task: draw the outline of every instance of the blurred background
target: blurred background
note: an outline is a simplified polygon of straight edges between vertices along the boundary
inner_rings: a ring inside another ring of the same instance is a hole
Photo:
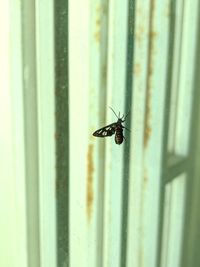
[[[0,237],[0,266],[5,267],[177,267],[200,267],[200,215],[199,211],[200,195],[200,58],[200,4],[198,0],[92,0],[56,0],[9,0],[0,3],[0,120],[1,124],[0,137]],[[98,138],[91,135],[94,131],[118,120],[109,108],[113,108],[116,113],[125,114],[129,113],[123,125],[131,131],[124,130],[125,140],[121,145],[115,144],[114,137]]]

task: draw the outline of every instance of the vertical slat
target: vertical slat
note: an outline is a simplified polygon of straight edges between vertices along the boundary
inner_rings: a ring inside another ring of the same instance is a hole
[[[87,182],[87,167],[91,173],[92,171],[92,148],[88,148],[88,116],[89,83],[89,68],[90,64],[89,47],[89,40],[90,36],[89,31],[90,27],[89,23],[90,13],[90,1],[69,1],[69,61],[70,65],[69,72],[69,108],[70,112],[69,115],[70,155],[69,159],[70,167],[70,218],[70,222],[69,226],[70,230],[70,266],[80,266],[85,267],[89,266],[89,261],[88,246],[91,246],[87,242],[87,221],[86,204]],[[89,157],[90,162],[86,162]]]
[[[14,148],[13,154],[14,170],[14,178],[15,180],[13,184],[16,188],[15,197],[16,213],[16,222],[17,246],[18,250],[17,253],[18,265],[23,266],[27,266],[28,262],[27,237],[27,224],[26,199],[26,178],[25,174],[26,164],[25,158],[24,127],[24,111],[23,107],[24,103],[23,90],[23,71],[22,48],[23,48],[22,41],[22,28],[21,30],[22,17],[21,6],[19,2],[14,0],[15,1],[11,1],[10,26],[11,24],[12,32],[10,42],[11,56],[10,60],[11,66],[11,75],[10,79],[11,83],[11,90],[12,104],[13,134],[14,138],[13,142]]]
[[[163,267],[167,266],[168,254],[169,244],[169,240],[170,222],[170,218],[171,200],[172,191],[171,188],[171,184],[165,186],[164,194],[165,192],[164,198],[163,213],[163,224],[162,231],[163,229],[162,236],[162,249],[160,257],[161,258],[160,263],[162,267]]]
[[[182,40],[184,12],[184,0],[177,0],[173,2],[171,13],[173,11],[172,15],[175,19],[174,18],[173,25],[171,21],[171,25],[173,28],[170,34],[173,34],[172,38],[173,44],[173,52],[171,51],[169,52],[173,53],[172,64],[173,72],[171,68],[170,70],[172,73],[171,90],[170,94],[171,92],[170,106],[166,107],[168,108],[167,112],[169,112],[169,127],[168,132],[169,130],[168,145],[168,150],[170,153],[174,153],[175,149],[175,141],[176,132],[177,112],[177,107],[179,91],[180,70],[181,66],[180,61],[181,63],[181,48]],[[169,103],[166,104],[169,105]]]
[[[162,267],[171,267],[169,266],[180,267],[181,254],[182,242],[184,219],[185,193],[186,176],[183,174],[170,183],[166,185],[165,202],[165,213],[164,220],[163,237],[164,235],[162,247],[163,247],[162,253],[161,264]]]
[[[143,174],[143,160],[144,126],[146,83],[147,83],[146,78],[148,74],[148,70],[146,66],[148,65],[149,30],[150,25],[150,1],[136,1],[135,11],[134,48],[134,61],[133,84],[132,113],[131,111],[132,119],[132,131],[130,164],[129,204],[128,219],[127,244],[127,266],[140,266],[141,262],[141,253],[142,249],[141,238],[141,220],[142,212],[141,207],[143,194],[142,196],[141,178]]]
[[[25,136],[25,148],[26,170],[26,184],[27,196],[26,200],[27,210],[27,233],[28,237],[27,241],[28,253],[28,266],[40,266],[40,247],[39,224],[39,186],[38,173],[39,169],[38,146],[38,136],[37,103],[37,90],[36,55],[35,20],[35,1],[31,1],[25,1],[21,2],[22,18],[22,36],[23,48],[22,52],[23,64],[23,81],[24,103],[24,114]]]
[[[70,212],[71,216],[70,223],[70,266],[102,266],[102,260],[103,202],[104,180],[104,144],[91,135],[96,129],[101,127],[100,124],[104,123],[105,113],[106,72],[107,70],[107,1],[100,1],[98,0],[91,3],[84,3],[71,1],[69,4],[69,55],[70,69],[69,73],[70,103],[70,198]],[[77,22],[77,14],[82,19]],[[81,152],[77,156],[77,151]]]
[[[104,140],[99,140],[91,134],[105,123],[106,82],[107,62],[107,40],[108,0],[94,0],[90,5],[90,22],[89,20],[90,27],[89,44],[90,48],[89,63],[89,98],[88,107],[89,111],[88,118],[89,120],[88,129],[87,167],[86,203],[87,231],[87,244],[88,266],[97,266],[102,267],[103,223],[103,213],[104,179],[105,149]]]
[[[162,138],[165,90],[167,67],[169,12],[169,1],[160,2],[158,1],[151,1],[144,6],[141,2],[136,3],[136,40],[134,65],[137,66],[134,81],[135,81],[133,99],[134,107],[132,115],[132,123],[135,130],[131,145],[130,186],[129,212],[128,241],[128,266],[155,266],[156,262],[156,253],[158,233],[159,207],[160,180],[162,156]],[[145,79],[146,72],[142,69],[148,66],[146,84],[142,80],[142,75]],[[143,57],[137,57],[137,48],[138,52],[144,50]],[[146,39],[149,35],[148,57],[146,51],[148,43]],[[140,139],[143,134],[144,140]],[[145,114],[144,118],[141,114]],[[146,102],[144,108],[144,101]]]
[[[197,30],[198,6],[198,0],[194,0],[191,6],[188,1],[184,1],[184,10],[183,17],[184,15],[183,24],[183,32],[181,52],[180,73],[179,91],[180,90],[178,101],[178,107],[177,114],[178,112],[177,129],[175,139],[176,139],[175,148],[175,152],[181,155],[185,155],[188,153],[189,137],[191,117],[191,111],[192,99],[194,87],[193,88],[194,77],[195,63],[194,65],[195,59],[195,51],[197,39],[197,33],[196,35]]]
[[[54,88],[54,21],[53,17],[54,11],[54,5],[53,1],[46,0],[48,1],[36,1],[36,20],[37,68],[37,99],[38,121],[38,142],[39,150],[38,148],[39,158],[39,188],[40,222],[40,255],[41,259],[40,266],[43,267],[47,266],[52,267],[56,267],[56,213],[55,206],[56,200],[55,195],[56,191],[55,162],[55,113],[54,109],[55,107],[54,99],[55,97]]]
[[[69,122],[68,89],[68,68],[69,64],[68,55],[68,1],[64,0],[59,1],[54,1],[54,12],[55,50],[55,102],[56,132],[55,136],[56,140],[56,211],[57,219],[56,223],[57,233],[57,266],[69,266]]]
[[[0,107],[0,122],[1,126],[0,137],[0,159],[1,163],[0,170],[0,191],[1,229],[0,227],[1,243],[0,248],[2,252],[0,258],[0,266],[16,267],[18,266],[27,267],[26,218],[26,211],[25,196],[26,192],[25,185],[24,147],[23,132],[23,113],[22,78],[21,73],[22,69],[21,60],[21,10],[18,1],[0,2],[0,15],[1,19],[0,30],[0,95],[1,102]]]
[[[120,266],[121,244],[121,232],[122,214],[121,210],[122,204],[122,189],[123,167],[123,147],[126,142],[121,145],[115,144],[114,137],[113,135],[112,138],[107,138],[105,141],[106,145],[105,172],[105,188],[104,211],[104,230],[103,265],[104,267],[113,266]],[[128,1],[109,1],[109,18],[108,49],[108,56],[107,101],[107,105],[105,106],[107,114],[107,124],[117,121],[116,117],[108,107],[110,106],[115,110],[116,114],[120,114],[121,118],[124,113],[125,96],[126,60],[127,35],[128,29],[127,30],[128,23],[127,14],[128,16]]]

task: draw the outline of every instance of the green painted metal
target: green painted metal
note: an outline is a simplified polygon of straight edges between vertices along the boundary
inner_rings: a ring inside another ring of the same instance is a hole
[[[69,266],[69,202],[69,117],[68,82],[68,3],[64,0],[60,1],[54,1],[54,21],[55,19],[54,29],[55,45],[54,43],[55,51],[55,109],[56,129],[55,133],[56,147],[56,205],[57,227],[57,266],[63,266],[61,267]]]
[[[2,61],[5,68],[0,80],[1,88],[7,88],[0,91],[2,102],[0,116],[2,127],[0,142],[3,153],[1,171],[3,193],[0,193],[4,217],[7,211],[8,224],[3,217],[4,227],[2,233],[6,251],[0,258],[1,266],[84,267],[161,267],[198,266],[199,258],[197,251],[199,241],[195,240],[199,221],[198,211],[199,175],[198,156],[196,142],[199,132],[195,119],[198,112],[199,80],[197,54],[198,56],[199,6],[198,0],[192,2],[181,0],[172,1],[144,0],[109,1],[105,0],[31,1],[23,2],[11,0],[2,14],[5,30],[0,34],[3,38],[0,47]],[[97,129],[118,120],[108,106],[121,114],[130,112],[124,125],[132,131],[124,131],[126,140],[120,146],[115,144],[114,137],[98,138],[91,135]],[[13,30],[9,33],[9,26],[9,22]]]

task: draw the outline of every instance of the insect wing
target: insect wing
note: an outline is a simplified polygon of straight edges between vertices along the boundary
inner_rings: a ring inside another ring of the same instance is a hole
[[[116,127],[116,123],[113,123],[111,124],[99,129],[93,133],[93,136],[99,137],[103,137],[112,136],[115,132]]]

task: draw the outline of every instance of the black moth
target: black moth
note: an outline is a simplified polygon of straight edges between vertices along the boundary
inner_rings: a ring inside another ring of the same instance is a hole
[[[126,138],[123,135],[123,130],[124,128],[128,130],[127,128],[122,125],[123,121],[124,123],[128,114],[128,112],[126,116],[123,115],[120,119],[120,112],[118,117],[114,110],[110,107],[112,111],[113,111],[115,115],[118,119],[118,121],[116,122],[101,128],[97,130],[93,133],[93,136],[98,137],[102,137],[113,136],[111,135],[115,134],[115,143],[119,145],[123,143],[123,140]]]

